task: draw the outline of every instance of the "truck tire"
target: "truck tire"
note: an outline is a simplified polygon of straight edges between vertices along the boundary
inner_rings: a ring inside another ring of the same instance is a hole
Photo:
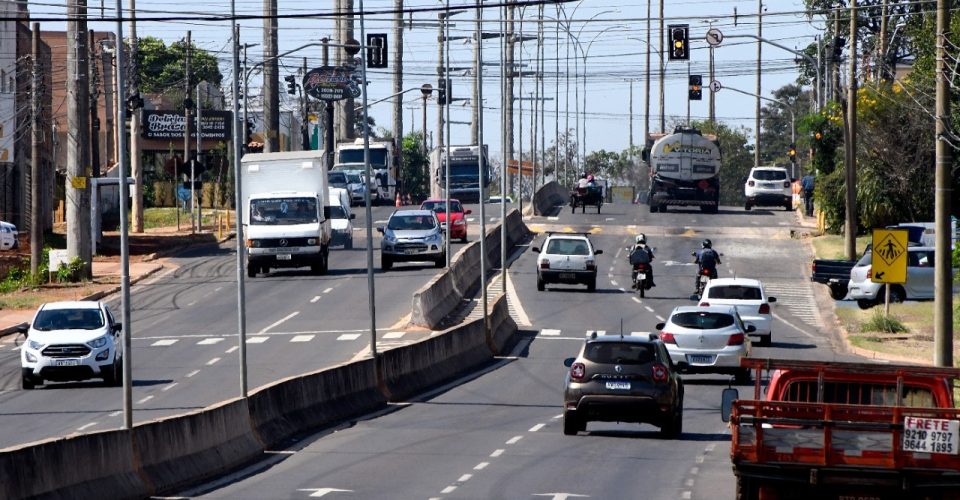
[[[751,481],[749,479],[738,476],[736,479],[736,500],[759,500],[759,487]]]
[[[329,267],[329,246],[324,246],[321,250],[321,255],[320,274],[327,274]]]
[[[353,241],[352,234],[347,236],[344,244],[344,248],[348,250],[352,250],[353,248]]]
[[[250,278],[255,278],[258,272],[258,266],[252,263],[248,262],[247,267],[247,277]]]
[[[837,300],[842,300],[847,296],[848,290],[847,285],[838,283],[833,284],[829,285],[830,295],[832,299]]]
[[[652,213],[657,213],[658,209],[658,207],[652,204],[650,204],[649,207],[649,212]]]

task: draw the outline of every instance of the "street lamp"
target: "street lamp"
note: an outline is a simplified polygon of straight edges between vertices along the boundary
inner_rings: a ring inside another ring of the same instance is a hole
[[[649,134],[650,98],[650,72],[649,55],[652,50],[656,54],[662,67],[664,62],[662,53],[651,45],[648,40],[635,37],[629,37],[630,40],[638,41],[646,45],[647,49],[647,58],[645,84],[645,96],[644,141],[644,147],[646,147]],[[659,99],[663,100],[663,95],[661,94]]]
[[[626,28],[626,26],[619,23],[618,25],[610,26],[598,32],[588,44],[586,50],[581,49],[583,53],[584,67],[583,84],[584,88],[583,99],[583,127],[582,150],[582,155],[584,163],[586,162],[587,151],[586,144],[587,129],[586,124],[586,115],[587,109],[586,105],[587,85],[587,63],[590,49],[595,41],[603,34],[614,29],[619,29]]]

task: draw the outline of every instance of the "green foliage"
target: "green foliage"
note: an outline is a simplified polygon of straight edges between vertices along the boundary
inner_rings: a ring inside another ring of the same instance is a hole
[[[747,147],[747,130],[743,127],[735,129],[723,123],[706,121],[698,122],[694,121],[691,125],[703,133],[716,135],[720,145],[722,156],[720,204],[739,205],[744,202],[743,193],[744,180],[753,166],[753,155],[751,149]]]
[[[838,118],[841,112],[837,103],[831,102],[819,113],[811,113],[798,119],[797,130],[799,136],[805,137],[813,152],[812,161],[812,168],[820,175],[828,175],[836,169],[838,159],[837,155],[842,153],[842,146],[844,141],[842,123]],[[815,137],[819,132],[820,138]]]
[[[65,265],[60,266],[56,271],[57,281],[62,283],[67,282],[78,282],[82,280],[86,267],[86,265],[84,261],[78,257],[74,257]]]
[[[424,199],[428,197],[430,192],[430,185],[429,161],[425,151],[424,134],[416,130],[405,135],[402,142],[403,159],[400,171],[402,186],[402,194],[408,194],[417,199]]]
[[[138,38],[139,49],[137,54],[138,74],[141,93],[163,93],[169,95],[178,106],[182,106],[186,80],[184,63],[188,46],[184,40],[177,41],[167,46],[162,39],[149,36]],[[221,84],[223,77],[219,70],[217,58],[205,50],[199,48],[191,43],[190,49],[191,65],[191,82],[194,86],[197,82],[206,81],[216,86]]]
[[[777,103],[769,103],[761,108],[761,164],[765,165],[789,163],[788,151],[792,140],[791,125],[798,125],[790,122],[801,119],[805,113],[811,109],[811,100],[810,92],[802,89],[798,84],[788,84],[772,92],[772,97]],[[798,152],[806,150],[809,145],[803,134],[797,134],[795,142]],[[801,161],[803,156],[798,153],[798,157]]]
[[[27,259],[23,259],[18,266],[11,268],[6,276],[0,282],[0,293],[10,293],[25,288],[33,287],[45,282],[48,273],[49,265],[49,256],[50,246],[45,246],[42,252],[37,275],[30,275],[30,261]]]
[[[899,333],[904,333],[910,331],[895,316],[882,314],[884,313],[877,309],[872,316],[862,324],[861,329],[864,332],[875,332],[892,334]]]

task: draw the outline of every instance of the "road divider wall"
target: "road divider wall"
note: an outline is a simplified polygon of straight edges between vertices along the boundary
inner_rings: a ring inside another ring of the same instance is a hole
[[[568,203],[570,195],[569,190],[563,187],[555,181],[550,181],[535,192],[533,200],[534,215],[551,215],[556,206]]]
[[[411,324],[432,329],[439,328],[443,320],[458,307],[463,299],[474,295],[479,285],[480,253],[479,241],[474,241],[461,249],[451,260],[450,268],[440,273],[413,294],[412,305]],[[501,249],[500,223],[487,231],[485,242],[487,269],[499,267]],[[507,244],[510,248],[526,237],[528,231],[518,210],[511,210],[506,219]]]

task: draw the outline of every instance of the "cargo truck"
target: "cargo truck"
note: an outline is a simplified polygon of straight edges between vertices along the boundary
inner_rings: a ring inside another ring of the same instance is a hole
[[[723,390],[722,415],[732,428],[731,458],[736,481],[736,500],[798,500],[817,499],[840,500],[944,500],[960,498],[960,409],[955,408],[954,394],[960,369],[882,364],[744,358],[740,366],[756,371],[753,399],[740,400],[736,388]],[[764,370],[770,374],[765,397],[760,396]]]
[[[243,205],[242,221],[245,227],[246,265],[248,277],[253,278],[260,273],[267,273],[273,268],[309,267],[314,274],[321,274],[327,272],[331,237],[331,226],[329,205],[339,203],[329,199],[328,178],[322,150],[290,152],[246,154],[241,161],[242,171],[241,182]]]
[[[483,144],[483,162],[482,175],[479,162],[481,147],[476,145],[467,146],[450,146],[449,164],[450,180],[450,190],[449,197],[457,199],[464,203],[480,203],[481,184],[485,189],[490,183],[490,172],[488,158],[488,146]],[[445,148],[435,148],[430,155],[430,167],[436,174],[440,192],[442,197],[447,196],[443,191],[446,187]]]
[[[720,195],[720,182],[721,152],[718,141],[715,136],[704,136],[698,129],[677,127],[673,133],[656,138],[650,147],[644,149],[642,156],[649,166],[650,190],[647,197],[650,213],[665,212],[668,206],[699,206],[701,211],[715,214],[718,210]]]
[[[369,181],[369,187],[372,202],[393,202],[397,192],[397,184],[399,160],[393,140],[371,139],[369,145],[369,155],[372,177]],[[365,172],[364,153],[364,143],[363,138],[359,138],[354,141],[341,143],[336,146],[335,161],[332,168],[336,170]]]

